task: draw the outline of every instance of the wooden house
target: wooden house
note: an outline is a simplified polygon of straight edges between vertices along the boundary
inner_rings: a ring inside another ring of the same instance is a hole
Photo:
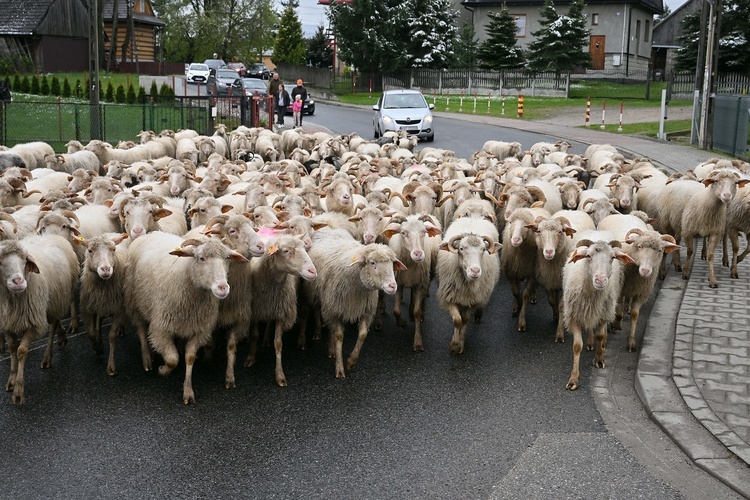
[[[87,5],[84,0],[0,0],[0,61],[5,67],[1,69],[6,72],[41,70],[45,72],[74,71],[84,71],[88,69],[88,14]]]
[[[114,42],[116,47],[115,59],[120,62],[131,61],[153,62],[159,60],[161,48],[161,36],[165,23],[156,16],[152,6],[150,0],[103,0],[102,16],[104,27],[104,53],[108,55],[110,44]],[[129,9],[132,14],[132,25],[135,35],[127,46],[123,57],[122,47],[130,27],[128,15]],[[117,32],[115,37],[114,32],[115,23]],[[115,2],[117,11],[114,16]]]

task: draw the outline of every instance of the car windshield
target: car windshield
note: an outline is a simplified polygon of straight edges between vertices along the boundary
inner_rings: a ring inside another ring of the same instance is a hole
[[[255,79],[247,79],[243,80],[243,84],[246,89],[259,90],[266,91],[266,85],[262,81]]]
[[[218,69],[216,77],[221,78],[226,78],[235,79],[237,76],[236,72],[233,70]]]
[[[197,71],[207,71],[208,69],[208,67],[204,64],[192,64],[189,69]]]
[[[425,103],[424,99],[421,95],[413,94],[396,94],[394,95],[386,95],[384,98],[384,102],[383,107],[387,109],[416,108],[423,108],[427,107]]]

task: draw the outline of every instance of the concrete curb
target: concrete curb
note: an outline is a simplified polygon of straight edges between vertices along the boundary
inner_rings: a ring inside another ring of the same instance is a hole
[[[686,373],[681,358],[674,357],[676,332],[685,325],[678,325],[678,316],[687,284],[678,273],[670,272],[662,285],[647,324],[635,377],[635,389],[647,413],[659,426],[695,464],[746,498],[750,497],[750,470],[745,463],[738,459],[705,427],[697,420],[676,384],[682,384],[686,389],[691,383],[694,390],[689,390],[695,407],[710,411],[690,375],[688,380],[675,374]]]

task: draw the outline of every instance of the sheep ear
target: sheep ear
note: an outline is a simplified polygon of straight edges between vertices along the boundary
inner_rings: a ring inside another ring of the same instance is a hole
[[[278,247],[274,244],[270,246],[269,246],[267,250],[267,255],[273,255],[278,251]]]
[[[570,263],[574,263],[581,259],[585,258],[586,254],[587,254],[588,246],[579,246],[574,252],[571,256],[568,262]]]
[[[26,268],[27,272],[31,273],[35,273],[39,274],[41,272],[40,271],[36,263],[33,258],[29,255],[27,255],[26,262]]]
[[[495,242],[487,248],[487,252],[490,254],[494,254],[499,250],[502,248],[502,244],[498,242]]]
[[[665,245],[664,252],[666,254],[671,253],[676,251],[680,251],[682,247],[679,245],[667,242]]]
[[[738,187],[744,187],[749,181],[750,183],[750,179],[742,179],[736,182]]]
[[[392,238],[393,236],[399,232],[400,228],[401,227],[397,228],[390,226],[388,228],[384,229],[380,234],[388,238]]]
[[[222,213],[226,213],[234,209],[235,208],[231,205],[222,205],[221,210]]]
[[[393,266],[394,272],[403,271],[407,270],[407,268],[402,262],[397,259],[393,261]]]
[[[524,229],[525,228],[529,229],[535,232],[539,232],[538,227],[536,223],[532,223],[524,225]]]
[[[361,216],[357,215],[355,216],[353,216],[348,219],[349,222],[355,222],[355,223],[360,221],[361,220]]]
[[[364,253],[360,251],[352,257],[351,261],[348,265],[347,267],[349,267],[360,264],[364,264],[366,257]]]
[[[115,244],[116,245],[120,244],[123,241],[129,237],[128,233],[122,233],[112,238],[112,240]]]
[[[425,226],[427,230],[428,237],[433,237],[442,234],[442,230],[435,226],[431,224],[425,224]]]
[[[563,231],[566,235],[567,236],[572,238],[575,233],[576,233],[576,230],[569,226],[563,226]]]
[[[249,260],[239,253],[235,251],[231,251],[227,258],[227,259],[238,262],[249,262],[247,261]]]
[[[188,246],[184,247],[178,248],[168,253],[172,255],[180,257],[192,257],[194,254],[194,247],[190,246]]]
[[[531,208],[543,208],[545,204],[546,203],[541,201],[537,201],[533,203],[532,203],[530,207]]]
[[[157,210],[155,210],[153,216],[155,221],[157,221],[163,218],[172,214],[171,210],[161,208]]]
[[[624,264],[634,264],[635,262],[629,255],[625,253],[618,249],[615,249],[615,256],[618,260]]]

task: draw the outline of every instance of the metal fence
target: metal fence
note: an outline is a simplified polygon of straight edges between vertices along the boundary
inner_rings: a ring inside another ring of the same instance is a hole
[[[712,135],[713,148],[734,156],[747,158],[750,150],[750,139],[748,132],[750,117],[750,97],[743,97],[724,95],[717,95],[713,98],[714,104]]]
[[[134,139],[141,130],[191,129],[210,136],[214,131],[215,124],[222,123],[233,129],[240,125],[252,126],[268,120],[265,104],[262,100],[255,109],[252,97],[236,96],[207,97],[169,97],[147,96],[144,103],[134,104],[99,104],[98,122],[94,118],[94,126],[97,130],[92,133],[91,104],[85,103],[14,101],[0,105],[0,143],[10,146],[20,143],[39,140],[47,142],[57,151],[64,151],[66,142],[74,139],[85,143],[95,137],[113,143],[121,140]]]

